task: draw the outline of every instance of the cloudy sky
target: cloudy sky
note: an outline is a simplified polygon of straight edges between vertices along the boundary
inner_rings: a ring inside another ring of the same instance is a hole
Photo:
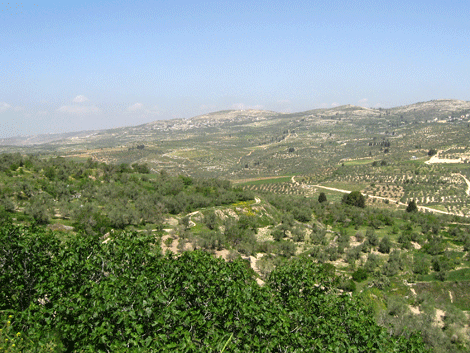
[[[2,2],[0,14],[0,137],[106,128],[141,124],[159,119],[186,118],[217,110],[254,108],[288,112],[350,104],[373,107],[389,107],[442,98],[470,100],[470,25],[468,1],[413,0],[339,1],[256,0],[242,1],[205,0],[179,1],[82,1],[68,2],[34,0],[20,3]]]

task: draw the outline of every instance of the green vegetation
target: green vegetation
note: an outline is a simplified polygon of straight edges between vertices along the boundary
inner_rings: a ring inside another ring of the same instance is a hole
[[[418,211],[418,208],[415,201],[413,200],[412,200],[408,202],[408,205],[406,209],[407,212],[414,212]]]
[[[364,208],[365,206],[365,199],[363,195],[358,191],[354,191],[344,196],[342,200],[343,203],[349,205]]]
[[[0,163],[0,170],[4,171],[1,181],[2,196],[0,206],[7,213],[16,213],[18,218],[38,224],[48,224],[55,219],[65,225],[72,224],[75,229],[91,235],[99,234],[103,235],[113,229],[123,229],[129,226],[143,227],[150,223],[160,228],[165,213],[176,214],[193,211],[201,208],[232,204],[237,201],[243,201],[254,198],[250,192],[231,187],[230,182],[213,179],[203,180],[194,180],[186,176],[173,177],[164,172],[149,177],[147,164],[140,165],[135,163],[131,166],[123,163],[118,166],[100,164],[89,159],[86,163],[79,163],[61,158],[41,159],[35,156],[22,157],[18,154],[8,155],[4,154]]]
[[[298,258],[284,264],[271,273],[265,286],[259,287],[243,261],[226,262],[203,252],[185,252],[180,256],[162,255],[154,237],[123,232],[114,235],[109,242],[104,243],[97,237],[80,236],[61,241],[52,232],[37,228],[18,227],[7,223],[3,223],[0,233],[0,258],[2,265],[0,272],[0,311],[9,315],[3,317],[9,330],[2,331],[3,347],[15,351],[31,349],[41,344],[51,346],[57,351],[127,351],[131,350],[186,351],[220,351],[223,347],[230,352],[315,350],[396,351],[425,352],[421,337],[415,334],[390,337],[385,330],[374,322],[371,310],[358,298],[339,293],[337,289],[340,281],[331,265],[319,265],[307,258]],[[15,331],[17,338],[26,337],[17,348],[7,342]]]
[[[326,202],[327,200],[326,194],[323,192],[321,192],[318,197],[318,202],[321,203]]]
[[[291,178],[292,177],[277,177],[275,178],[264,178],[260,180],[253,180],[240,183],[241,186],[253,185],[257,185],[272,184],[283,183],[290,182]]]
[[[423,345],[435,352],[468,352],[470,345],[469,329],[470,235],[469,171],[468,116],[470,109],[445,107],[459,105],[454,102],[440,101],[393,109],[367,109],[347,107],[290,114],[230,111],[186,121],[178,120],[96,133],[92,139],[81,138],[30,147],[2,147],[3,151],[22,152],[0,155],[0,258],[1,288],[0,337],[3,350],[24,351],[41,346],[44,350],[89,351],[149,350],[160,351],[294,351],[314,347],[309,350],[422,351]],[[446,214],[430,213],[436,209]]]

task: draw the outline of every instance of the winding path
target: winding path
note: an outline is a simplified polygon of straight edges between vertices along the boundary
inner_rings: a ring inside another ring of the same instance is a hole
[[[466,192],[467,196],[470,196],[470,182],[465,176],[460,173],[457,174],[460,175],[465,181],[467,185],[467,189]]]
[[[436,155],[431,156],[431,158],[427,161],[423,162],[426,164],[448,164],[459,163],[463,163],[463,162],[462,158],[454,159],[445,159],[447,158],[442,159],[438,156],[443,152],[445,152],[451,149],[453,147],[451,147],[445,150],[441,150],[436,153]]]
[[[254,149],[249,152],[249,153],[245,155],[240,157],[237,163],[238,164],[240,164],[242,158],[250,156],[255,150],[256,149]]]

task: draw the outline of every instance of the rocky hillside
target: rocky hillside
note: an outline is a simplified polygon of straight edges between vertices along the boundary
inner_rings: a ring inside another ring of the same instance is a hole
[[[30,136],[22,136],[0,139],[0,145],[7,146],[36,146],[46,144],[61,145],[94,144],[99,143],[107,145],[120,145],[133,142],[139,142],[154,138],[164,138],[161,133],[174,133],[183,132],[198,133],[214,127],[229,129],[234,125],[249,125],[272,120],[281,121],[286,125],[296,118],[300,122],[308,122],[314,120],[318,122],[333,119],[355,121],[359,119],[370,119],[383,117],[407,119],[415,121],[420,120],[428,120],[455,119],[463,117],[468,119],[470,111],[470,102],[455,100],[434,100],[400,107],[375,109],[348,105],[327,109],[317,109],[294,113],[280,113],[271,111],[255,110],[230,110],[215,112],[186,119],[159,120],[141,125],[114,129],[76,132],[57,134],[46,134]]]

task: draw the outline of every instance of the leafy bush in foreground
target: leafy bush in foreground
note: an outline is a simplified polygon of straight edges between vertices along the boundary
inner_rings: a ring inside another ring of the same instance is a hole
[[[374,322],[372,312],[357,298],[341,293],[336,289],[340,280],[335,274],[332,266],[315,264],[310,258],[294,258],[272,272],[266,285],[261,287],[256,284],[246,263],[241,260],[226,262],[199,251],[187,252],[178,257],[170,254],[162,255],[153,237],[126,233],[115,234],[106,244],[96,237],[77,237],[60,242],[52,232],[39,228],[23,228],[6,223],[0,227],[0,310],[11,315],[16,319],[10,324],[34,346],[49,336],[58,351],[63,346],[65,351],[154,351],[207,352],[224,350],[228,352],[341,351],[424,352],[423,344],[418,336],[394,338]]]

